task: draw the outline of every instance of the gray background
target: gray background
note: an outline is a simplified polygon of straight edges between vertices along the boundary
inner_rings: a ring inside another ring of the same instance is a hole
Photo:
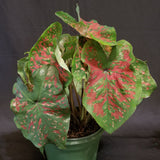
[[[160,68],[160,1],[158,0],[79,0],[79,4],[81,12],[81,17],[86,20],[96,19],[101,24],[112,26],[116,28],[118,40],[122,39],[126,39],[133,45],[134,53],[136,57],[147,61],[152,75],[155,79],[158,85],[158,87],[151,97],[143,101],[138,107],[136,111],[133,115],[124,125],[111,135],[105,134],[103,135],[98,156],[98,160],[120,160],[124,159],[131,160],[159,160],[160,154],[160,90],[159,86],[160,80],[160,76],[159,72]],[[0,0],[0,103],[0,160],[28,160],[43,159],[39,151],[28,141],[24,139],[20,132],[15,126],[13,122],[13,114],[10,109],[10,101],[13,97],[12,92],[12,85],[16,80],[17,74],[16,61],[24,56],[24,52],[29,51],[38,38],[47,26],[48,27],[52,22],[58,21],[62,23],[64,29],[63,33],[77,34],[71,28],[62,22],[59,18],[54,15],[55,11],[64,10],[76,18],[75,5],[78,1],[72,0]]]

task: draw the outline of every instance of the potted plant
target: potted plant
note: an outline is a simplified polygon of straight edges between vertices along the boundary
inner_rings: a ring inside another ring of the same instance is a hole
[[[131,44],[125,40],[116,41],[116,32],[114,28],[98,24],[95,20],[88,22],[80,18],[78,9],[77,7],[78,18],[78,22],[67,13],[60,11],[55,14],[81,34],[77,36],[72,36],[68,34],[62,34],[62,27],[60,23],[56,22],[52,24],[47,28],[24,58],[18,60],[18,72],[19,76],[13,87],[13,92],[16,96],[11,102],[11,108],[15,114],[14,120],[17,126],[22,132],[24,137],[28,139],[43,152],[45,148],[49,160],[52,153],[54,154],[54,159],[56,159],[56,153],[60,152],[60,159],[71,159],[70,151],[74,154],[73,158],[86,160],[89,159],[96,160],[96,151],[98,147],[98,143],[103,130],[109,133],[113,132],[121,126],[134,112],[138,104],[145,98],[149,97],[152,92],[156,87],[156,83],[150,74],[146,62],[139,59],[135,58]],[[81,148],[82,156],[76,151]],[[50,147],[56,148],[50,154]],[[62,157],[62,151],[66,153]],[[83,147],[78,147],[80,143]],[[90,154],[88,148],[92,150]]]

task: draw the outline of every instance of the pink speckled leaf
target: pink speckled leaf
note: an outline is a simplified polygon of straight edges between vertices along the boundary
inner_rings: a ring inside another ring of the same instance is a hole
[[[17,126],[22,132],[24,136],[28,139],[32,141],[32,142],[36,147],[41,148],[47,143],[52,142],[56,144],[60,148],[64,148],[65,143],[69,127],[70,117],[70,111],[67,97],[63,91],[63,86],[60,80],[59,81],[59,76],[58,71],[55,66],[44,66],[34,71],[31,77],[33,86],[34,86],[32,91],[29,91],[27,87],[19,77],[14,85],[13,92],[16,96],[11,103],[11,108],[15,114],[15,118],[14,119]]]
[[[64,85],[66,87],[69,85],[72,79],[72,77],[70,73],[59,65],[57,61],[55,56],[55,52],[58,42],[58,40],[60,40],[62,32],[62,27],[60,23],[56,22],[52,24],[43,32],[43,33],[35,44],[32,48],[29,53],[29,61],[28,65],[32,73],[33,73],[44,65],[52,65],[56,66],[59,71],[60,80]]]
[[[85,90],[83,97],[83,104],[88,111],[94,118],[101,127],[105,129],[109,133],[111,133],[121,126],[134,112],[137,106],[137,102],[142,95],[141,78],[141,74],[137,75],[137,73],[134,68],[131,64],[135,62],[135,58],[132,52],[132,47],[126,40],[122,40],[117,42],[117,46],[113,47],[110,56],[105,58],[105,54],[103,50],[99,44],[93,41],[88,41],[84,47],[82,51],[82,58],[83,62],[89,66],[90,72],[90,76],[87,84]]]
[[[98,21],[93,20],[89,22],[86,21],[81,18],[79,22],[78,22],[71,16],[69,14],[62,11],[58,11],[60,12],[56,12],[56,15],[60,18],[66,23],[68,24],[79,32],[81,35],[91,39],[93,39],[104,45],[107,45],[112,46],[116,45],[116,32],[114,28],[115,27],[109,27],[105,25],[101,25],[96,22]]]

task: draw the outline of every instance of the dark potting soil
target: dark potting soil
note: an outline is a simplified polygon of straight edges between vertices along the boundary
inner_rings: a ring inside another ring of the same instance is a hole
[[[78,138],[87,136],[95,132],[99,129],[101,128],[99,126],[94,119],[93,119],[89,121],[85,127],[83,126],[79,126],[74,123],[72,122],[74,121],[71,121],[70,126],[68,133],[68,136],[66,137],[71,138]]]

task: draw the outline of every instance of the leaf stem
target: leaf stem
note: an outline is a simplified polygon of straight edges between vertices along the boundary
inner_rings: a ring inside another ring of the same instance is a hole
[[[82,108],[81,104],[78,93],[77,92],[74,82],[73,83],[73,87],[76,97],[78,103],[79,109],[80,114],[82,109]]]
[[[79,23],[80,21],[80,11],[78,3],[76,3],[76,10],[78,18]]]
[[[71,111],[72,111],[74,115],[76,115],[76,111],[73,98],[72,87],[72,83],[69,87],[69,91],[70,95],[69,93],[70,97],[70,103]]]

